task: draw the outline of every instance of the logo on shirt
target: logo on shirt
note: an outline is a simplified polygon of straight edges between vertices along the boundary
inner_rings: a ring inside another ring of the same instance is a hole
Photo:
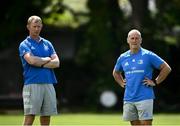
[[[143,64],[143,60],[142,59],[138,60],[137,64],[138,63],[139,64]]]
[[[23,54],[27,51],[23,50]]]
[[[46,44],[44,47],[45,50],[48,50],[48,46]]]
[[[125,66],[129,66],[129,63],[127,62],[123,65]]]
[[[138,68],[137,64],[141,65],[143,64],[143,60],[141,59],[139,60],[135,59],[130,60],[132,61],[134,65],[132,66],[131,66],[130,70],[125,72],[127,74],[131,74],[144,73],[144,70]],[[125,66],[128,66],[130,64],[127,62],[126,61]],[[135,62],[136,64],[134,64]]]
[[[135,70],[137,68],[135,67],[131,67],[132,70]]]
[[[36,48],[33,46],[31,46],[31,50],[34,50]]]
[[[131,74],[140,73],[144,73],[144,70],[133,70],[125,72],[127,74]]]

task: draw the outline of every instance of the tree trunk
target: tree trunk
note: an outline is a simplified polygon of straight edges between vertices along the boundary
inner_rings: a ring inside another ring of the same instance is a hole
[[[131,4],[132,10],[132,22],[134,27],[141,30],[142,28],[143,23],[144,25],[145,18],[148,13],[148,0],[129,0]]]

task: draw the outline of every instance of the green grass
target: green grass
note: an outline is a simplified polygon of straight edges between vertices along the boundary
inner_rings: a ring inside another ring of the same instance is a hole
[[[82,113],[72,114],[65,114],[63,113],[57,116],[53,116],[51,119],[51,125],[70,126],[76,125],[77,126],[91,126],[89,125],[96,126],[104,125],[113,126],[122,126],[129,125],[129,122],[123,121],[122,120],[122,114],[91,114],[87,113],[87,114]],[[154,126],[167,125],[171,126],[174,125],[180,125],[180,114],[155,114],[154,117],[153,124]],[[0,115],[0,125],[21,125],[23,120],[23,115]],[[39,119],[37,116],[34,123],[35,125],[39,125]]]

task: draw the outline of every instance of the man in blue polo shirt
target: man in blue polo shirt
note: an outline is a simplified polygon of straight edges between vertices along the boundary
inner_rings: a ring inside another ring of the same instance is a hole
[[[155,98],[154,94],[153,87],[160,84],[161,82],[165,80],[169,73],[170,73],[171,69],[170,67],[164,60],[154,53],[141,47],[142,40],[141,35],[141,34],[138,30],[134,29],[128,33],[127,40],[127,42],[129,45],[130,50],[127,51],[120,55],[120,57],[118,58],[113,71],[113,76],[115,80],[121,87],[125,88],[124,96],[123,115],[123,119],[127,121],[130,121],[131,125],[152,125],[153,113],[153,99]],[[159,70],[159,74],[154,80],[152,77],[153,72],[154,68]]]
[[[54,84],[58,83],[57,82],[56,77],[54,73],[53,69],[59,67],[60,62],[59,59],[51,42],[39,36],[40,33],[42,29],[42,21],[40,17],[35,15],[30,17],[29,18],[27,22],[27,28],[29,31],[29,35],[25,40],[20,43],[19,48],[19,53],[21,61],[22,61],[24,82],[23,91],[24,114],[25,116],[23,125],[32,125],[35,118],[35,115],[40,115],[40,121],[41,125],[49,125],[50,123],[50,116],[56,114],[57,114],[56,94],[53,83]]]

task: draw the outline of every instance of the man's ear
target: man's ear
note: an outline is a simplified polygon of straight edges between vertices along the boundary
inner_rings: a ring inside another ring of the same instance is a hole
[[[128,39],[127,37],[127,42],[129,45]]]
[[[26,25],[26,26],[29,31],[29,25]]]
[[[142,37],[140,40],[140,45],[142,42]]]

